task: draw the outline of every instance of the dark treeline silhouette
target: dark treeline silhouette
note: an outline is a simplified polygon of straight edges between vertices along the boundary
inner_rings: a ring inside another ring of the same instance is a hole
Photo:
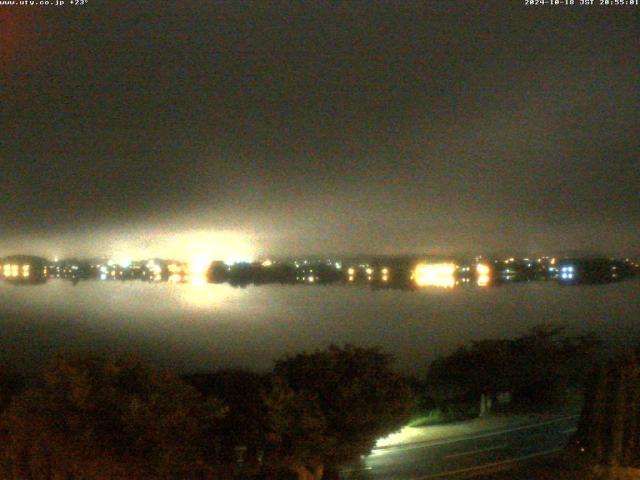
[[[264,455],[269,445],[269,413],[263,398],[264,393],[269,390],[272,379],[270,374],[262,374],[240,370],[223,370],[211,373],[191,375],[182,378],[189,384],[193,386],[207,398],[218,398],[227,408],[224,416],[218,420],[212,428],[213,455],[215,463],[225,463],[231,465],[238,463],[247,464],[246,470],[259,471],[264,464]]]
[[[584,409],[570,458],[592,465],[639,468],[640,464],[640,361],[638,352],[612,360],[598,368],[598,340],[591,335],[565,336],[560,328],[541,325],[514,339],[484,340],[434,361],[424,382],[403,377],[391,370],[392,358],[377,348],[337,347],[282,358],[268,374],[229,369],[181,377],[151,368],[135,356],[108,360],[89,355],[58,355],[39,377],[26,382],[8,368],[0,368],[0,478],[15,479],[43,478],[136,479],[158,478],[307,480],[336,479],[338,467],[370,452],[377,440],[406,424],[425,404],[446,405],[461,401],[474,403],[477,417],[480,396],[494,400],[507,391],[515,404],[528,407],[562,402],[568,391],[586,384]]]
[[[539,325],[517,338],[479,341],[459,348],[450,355],[436,359],[429,367],[426,383],[427,390],[442,402],[475,402],[484,396],[491,404],[495,404],[500,394],[505,394],[515,406],[545,405],[562,402],[570,389],[577,389],[582,385],[586,375],[593,366],[599,351],[600,341],[592,334],[572,337],[562,335],[563,329],[545,325]]]
[[[413,395],[403,378],[391,370],[391,357],[374,348],[332,347],[323,350],[278,360],[272,373],[262,375],[239,371],[225,371],[181,378],[149,367],[137,358],[127,357],[109,361],[94,356],[80,355],[58,356],[43,372],[38,381],[20,389],[12,375],[0,376],[0,389],[3,408],[0,419],[0,478],[15,479],[63,478],[106,479],[279,479],[319,480],[336,476],[335,469],[340,462],[354,459],[369,452],[378,438],[390,433],[406,423],[413,411]]]
[[[228,283],[234,286],[277,284],[328,284],[332,283],[355,284],[365,284],[374,289],[389,288],[407,290],[413,290],[417,288],[413,278],[413,272],[417,264],[425,261],[417,257],[389,257],[382,259],[372,259],[363,264],[351,264],[338,268],[333,264],[314,262],[307,264],[275,263],[267,265],[259,263],[242,263],[228,265],[220,261],[213,262],[208,269],[207,278],[210,283]],[[634,276],[638,270],[632,262],[611,259],[585,258],[561,259],[556,268],[541,262],[512,259],[504,261],[495,260],[488,263],[487,285],[496,286],[517,282],[545,281],[557,279],[560,284],[592,284],[618,282]],[[453,275],[457,285],[476,285],[478,278],[475,265],[462,263]],[[567,273],[562,269],[571,269]]]
[[[265,267],[260,264],[244,263],[239,263],[232,266],[228,266],[223,262],[213,262],[210,267],[207,273],[207,278],[209,282],[216,283],[229,283],[234,286],[259,285],[272,283],[287,284],[291,284],[296,283],[296,270],[292,266],[284,264],[277,264],[269,267]]]
[[[274,263],[267,266],[260,263],[239,263],[228,265],[221,261],[212,262],[208,269],[206,277],[209,283],[228,283],[234,286],[277,284],[307,284],[322,285],[338,283],[365,284],[374,289],[385,288],[408,289],[416,289],[415,283],[411,280],[411,272],[417,262],[415,258],[398,257],[372,261],[366,266],[347,267],[321,262],[312,262],[304,264],[280,263]],[[370,274],[366,272],[369,265],[374,273]],[[348,273],[351,267],[356,273],[352,275]],[[383,270],[388,273],[381,275]]]
[[[333,266],[322,263],[316,263],[296,267],[290,264],[279,263],[266,266],[259,263],[238,263],[228,267],[224,262],[213,262],[207,273],[207,280],[212,283],[228,283],[234,286],[261,285],[270,284],[287,284],[304,283],[327,284],[345,281],[346,277],[342,271]]]
[[[620,260],[601,258],[585,258],[581,259],[566,259],[559,262],[558,267],[559,273],[558,279],[560,283],[571,284],[602,284],[616,282],[624,280],[633,276],[637,273],[637,267],[634,267],[632,263]]]
[[[0,365],[0,412],[4,411],[11,401],[13,397],[19,393],[24,388],[24,378],[9,367]]]

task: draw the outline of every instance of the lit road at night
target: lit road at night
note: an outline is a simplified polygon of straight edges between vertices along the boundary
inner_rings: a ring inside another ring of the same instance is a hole
[[[575,430],[578,420],[578,415],[556,417],[535,423],[482,431],[471,434],[422,442],[407,443],[376,449],[358,464],[344,468],[341,473],[345,479],[356,480],[372,480],[376,479],[395,480],[422,480],[456,478],[483,472],[488,469],[505,468],[531,459],[553,454],[565,446],[571,435]]]

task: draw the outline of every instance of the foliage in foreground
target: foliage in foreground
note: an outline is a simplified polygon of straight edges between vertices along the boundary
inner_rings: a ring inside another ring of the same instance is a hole
[[[23,387],[23,378],[15,372],[6,366],[0,365],[0,413],[5,410],[10,403],[13,397],[17,395]]]
[[[600,342],[592,335],[570,337],[562,335],[562,329],[541,324],[520,337],[513,339],[487,340],[472,343],[471,347],[461,347],[452,354],[438,359],[431,364],[426,382],[430,389],[444,391],[444,397],[456,398],[479,399],[482,394],[494,398],[501,392],[510,392],[515,402],[527,404],[550,403],[561,401],[569,387],[580,385],[588,371],[592,368]]]
[[[150,369],[138,360],[131,358],[108,362],[89,356],[57,357],[52,365],[44,371],[41,384],[18,396],[4,415],[2,426],[6,441],[0,455],[3,478],[33,478],[139,479],[150,478],[206,478],[212,475],[206,463],[206,434],[208,429],[225,411],[218,402],[204,400],[197,391],[172,375]]]
[[[367,349],[348,346],[343,349],[333,346],[326,350],[308,354],[302,354],[282,360],[275,365],[273,387],[265,399],[270,413],[271,437],[276,447],[275,453],[279,461],[286,467],[297,474],[299,479],[320,479],[327,465],[336,465],[368,453],[373,447],[376,440],[396,430],[409,420],[414,407],[413,393],[404,380],[390,369],[391,357],[375,349]]]
[[[391,370],[391,357],[375,349],[333,346],[325,350],[297,355],[278,362],[270,376],[233,371],[189,377],[186,381],[168,373],[154,370],[132,357],[109,362],[92,356],[59,356],[43,373],[40,382],[12,399],[0,418],[0,478],[14,479],[45,478],[74,479],[132,479],[164,478],[215,479],[232,477],[282,479],[292,474],[302,480],[323,478],[324,472],[339,463],[367,453],[379,437],[399,428],[408,420],[413,407],[412,392],[402,378]]]

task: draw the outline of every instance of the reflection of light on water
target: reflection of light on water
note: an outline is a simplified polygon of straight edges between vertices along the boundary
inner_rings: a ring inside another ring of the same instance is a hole
[[[200,287],[207,284],[207,273],[210,265],[212,261],[209,257],[202,255],[193,258],[190,264],[188,273],[189,279],[191,284],[196,287]]]
[[[452,263],[437,263],[431,264],[421,263],[416,266],[413,273],[413,278],[417,286],[421,287],[432,286],[451,288],[455,286],[455,279],[454,274],[456,269],[456,265]]]
[[[174,283],[180,283],[182,280],[182,276],[178,274],[171,274],[168,279],[169,282]]]
[[[409,293],[396,290],[375,290],[340,287],[267,286],[239,288],[228,285],[129,281],[81,281],[74,287],[70,281],[52,280],[37,286],[15,286],[0,280],[0,358],[18,365],[35,362],[26,357],[42,357],[58,350],[134,351],[149,355],[171,368],[184,364],[188,371],[209,370],[232,365],[263,371],[272,368],[272,360],[304,350],[311,351],[336,341],[382,345],[398,358],[397,369],[421,376],[436,353],[425,352],[422,346],[429,343],[435,352],[445,354],[455,345],[485,338],[515,337],[524,329],[539,322],[539,310],[522,306],[544,304],[550,318],[565,318],[569,335],[575,335],[591,331],[602,335],[611,347],[632,346],[632,334],[638,333],[638,293],[640,278],[629,281],[600,287],[580,286],[570,289],[559,288],[555,282],[523,283],[504,289],[435,289]],[[389,335],[389,318],[395,318],[402,327],[403,335]],[[486,322],[486,318],[498,318],[496,322]],[[615,320],[610,315],[612,307],[616,312]]]
[[[136,324],[146,321],[171,321],[190,318],[201,319],[203,313],[210,311],[216,314],[234,312],[238,315],[243,315],[250,311],[254,314],[263,312],[265,307],[264,299],[256,302],[255,298],[264,298],[260,294],[262,290],[255,290],[235,288],[228,285],[208,284],[204,278],[197,278],[182,282],[103,281],[93,280],[81,281],[74,287],[71,282],[59,279],[50,280],[41,286],[17,287],[0,280],[0,333],[2,329],[2,312],[15,312],[26,316],[33,315],[46,319],[50,316],[76,318],[84,318],[90,325],[99,320],[108,320],[109,325],[127,319]],[[0,337],[0,348],[3,341]]]
[[[478,277],[477,278],[477,282],[478,286],[484,287],[489,285],[490,281],[490,267],[485,264],[478,264],[476,268]]]
[[[225,286],[215,285],[207,283],[205,277],[192,277],[190,283],[175,286],[175,290],[179,297],[179,301],[187,307],[204,308],[216,307],[219,306],[229,299],[231,290]]]

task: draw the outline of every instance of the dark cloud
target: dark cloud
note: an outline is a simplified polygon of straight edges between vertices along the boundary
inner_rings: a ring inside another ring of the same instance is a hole
[[[13,250],[53,243],[52,251],[109,249],[109,237],[155,246],[158,241],[138,239],[184,231],[234,232],[251,238],[256,250],[283,253],[289,251],[332,252],[373,250],[382,252],[577,249],[638,252],[637,233],[640,223],[638,140],[638,19],[636,8],[533,7],[487,3],[433,6],[417,2],[349,2],[333,6],[314,2],[202,2],[157,6],[128,2],[53,10],[2,9],[0,170],[5,201],[0,206],[3,248]]]

